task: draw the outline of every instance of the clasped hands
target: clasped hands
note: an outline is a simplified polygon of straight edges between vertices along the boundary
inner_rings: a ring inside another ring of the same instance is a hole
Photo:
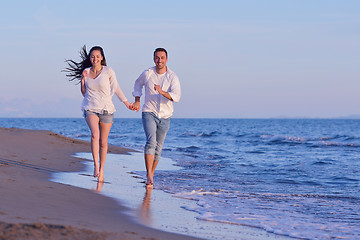
[[[140,109],[140,101],[136,101],[133,103],[129,103],[125,105],[130,109],[130,110],[138,112]],[[158,92],[160,94],[162,94],[163,90],[162,90],[160,85],[156,85],[155,83],[154,88],[154,90]]]
[[[127,108],[133,111],[134,111],[138,112],[140,108],[140,103],[141,102],[137,101],[133,103],[129,103],[129,105],[127,105]]]

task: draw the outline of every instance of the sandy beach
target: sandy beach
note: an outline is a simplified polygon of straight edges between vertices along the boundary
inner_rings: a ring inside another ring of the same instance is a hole
[[[68,172],[79,171],[84,167],[83,162],[88,161],[71,156],[78,152],[89,152],[91,145],[87,142],[71,139],[49,131],[0,128],[0,219],[0,239],[154,239],[180,239],[196,239],[191,237],[152,229],[136,223],[123,213],[125,209],[114,200],[93,191],[48,181],[50,174],[57,172]],[[126,154],[133,150],[110,146],[109,153]]]

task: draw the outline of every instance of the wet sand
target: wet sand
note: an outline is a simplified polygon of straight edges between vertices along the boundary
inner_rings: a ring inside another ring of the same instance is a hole
[[[169,233],[147,227],[136,223],[123,213],[126,209],[113,199],[89,190],[49,181],[50,174],[57,172],[73,172],[81,171],[84,167],[84,162],[88,160],[71,157],[78,152],[90,152],[90,146],[88,142],[72,139],[47,131],[0,128],[0,239],[135,239],[151,239],[155,240],[170,239],[196,239],[189,236]],[[126,154],[133,150],[110,146],[109,153]]]

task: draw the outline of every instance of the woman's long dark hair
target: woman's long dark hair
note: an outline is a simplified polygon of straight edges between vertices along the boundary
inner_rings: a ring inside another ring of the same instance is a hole
[[[67,73],[66,75],[69,79],[69,81],[79,80],[78,81],[77,85],[81,82],[82,74],[85,69],[92,66],[90,59],[91,53],[95,50],[99,50],[103,58],[102,62],[101,60],[101,65],[106,66],[106,61],[103,49],[99,46],[95,46],[91,48],[89,54],[87,54],[86,48],[85,44],[80,51],[80,55],[81,61],[79,62],[75,62],[74,60],[68,59],[64,61],[68,64],[68,65],[69,66],[62,71]]]

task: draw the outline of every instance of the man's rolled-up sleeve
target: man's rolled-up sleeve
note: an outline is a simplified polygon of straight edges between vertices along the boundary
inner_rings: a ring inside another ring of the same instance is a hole
[[[143,72],[135,82],[134,87],[134,91],[132,93],[133,96],[136,97],[141,97],[142,95],[142,89],[144,85],[145,79],[146,79],[145,72]]]
[[[168,92],[171,97],[174,103],[175,102],[179,102],[181,97],[181,89],[180,82],[177,76],[176,75],[172,81],[170,88],[170,91]]]

